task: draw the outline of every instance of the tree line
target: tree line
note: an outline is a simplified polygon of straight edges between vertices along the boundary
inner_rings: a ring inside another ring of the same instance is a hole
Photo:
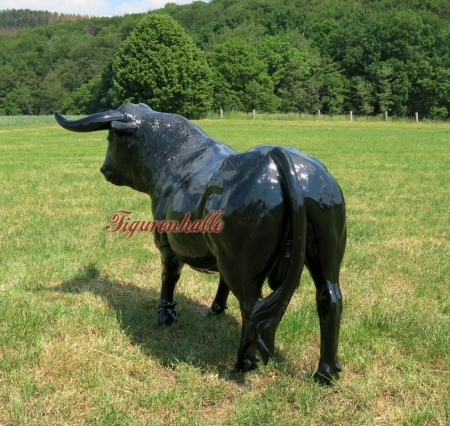
[[[208,3],[197,1],[187,5],[166,4],[164,8],[145,14],[126,15],[122,17],[81,19],[42,25],[12,34],[0,34],[0,115],[49,114],[58,109],[64,113],[85,114],[116,107],[125,101],[146,102],[156,109],[177,112],[193,117],[205,114],[208,110],[281,112],[341,114],[352,110],[354,114],[375,115],[388,111],[391,116],[413,116],[417,112],[422,116],[446,120],[450,111],[450,3],[446,0],[362,0],[358,2],[343,0],[212,0]],[[148,18],[163,15],[174,19]],[[164,34],[164,41],[156,34]]]
[[[0,11],[0,33],[17,33],[18,29],[32,28],[57,22],[72,21],[80,19],[89,19],[89,16],[76,14],[60,14],[55,12],[41,11],[35,11],[26,9],[17,10],[13,9],[9,10]]]

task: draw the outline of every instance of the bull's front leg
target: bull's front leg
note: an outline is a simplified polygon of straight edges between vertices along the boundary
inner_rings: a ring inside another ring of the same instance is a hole
[[[176,303],[174,300],[174,292],[176,284],[180,277],[182,269],[184,265],[176,255],[173,255],[169,257],[160,256],[163,268],[162,277],[162,282],[161,297],[158,309],[158,325],[170,325],[177,321],[178,318],[175,309]]]
[[[211,307],[209,314],[211,316],[216,316],[221,314],[228,308],[227,301],[230,291],[228,287],[222,277],[220,278],[218,289],[214,300]]]

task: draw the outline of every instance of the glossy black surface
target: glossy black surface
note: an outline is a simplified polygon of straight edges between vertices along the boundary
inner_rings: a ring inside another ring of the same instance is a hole
[[[107,154],[101,171],[108,181],[116,185],[125,185],[151,196],[154,219],[181,221],[188,212],[192,221],[204,220],[211,211],[223,211],[224,226],[220,233],[154,233],[155,242],[160,252],[163,267],[161,297],[157,322],[168,325],[177,320],[174,298],[175,287],[185,263],[199,271],[220,274],[218,290],[211,308],[212,316],[223,313],[230,290],[238,299],[242,316],[242,330],[236,368],[244,372],[255,368],[260,356],[265,364],[274,351],[275,332],[298,284],[305,264],[315,281],[321,340],[319,367],[315,377],[319,382],[329,383],[332,378],[337,378],[341,369],[337,360],[337,352],[342,301],[339,285],[339,272],[346,244],[345,204],[340,188],[321,162],[292,148],[272,146],[260,146],[243,153],[237,153],[227,145],[211,138],[197,126],[179,115],[155,112],[145,104],[125,104],[116,111],[101,113],[71,122],[56,114],[56,118],[63,127],[73,131],[89,131],[109,129]],[[273,293],[263,298],[261,290],[266,278]]]

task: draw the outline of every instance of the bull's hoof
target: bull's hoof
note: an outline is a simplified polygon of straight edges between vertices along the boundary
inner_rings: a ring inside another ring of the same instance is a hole
[[[177,314],[175,310],[161,310],[158,314],[158,325],[164,325],[169,326],[176,322],[178,319]]]
[[[171,325],[178,320],[177,314],[173,307],[177,306],[175,301],[171,302],[167,302],[163,300],[160,303],[158,311],[158,325],[164,325],[169,326]]]
[[[213,303],[209,312],[208,311],[208,316],[211,317],[215,317],[220,315],[223,314],[226,309],[228,309],[228,305],[226,304],[223,306],[216,303]]]
[[[257,363],[260,359],[257,355],[254,360],[247,358],[246,358],[242,360],[238,360],[238,362],[235,367],[235,369],[239,372],[245,373],[249,371],[255,370],[258,367]]]
[[[327,365],[322,366],[313,376],[314,380],[318,383],[325,386],[330,386],[334,381],[339,379],[339,374],[342,370],[342,369],[339,363],[335,363],[334,367]]]

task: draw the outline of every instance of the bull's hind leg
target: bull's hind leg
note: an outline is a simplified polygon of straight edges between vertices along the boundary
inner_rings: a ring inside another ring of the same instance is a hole
[[[226,297],[229,293],[229,288],[239,301],[242,320],[241,335],[237,356],[236,371],[246,372],[255,369],[260,359],[257,355],[258,348],[255,339],[256,335],[255,330],[255,326],[252,322],[252,317],[253,311],[258,301],[262,296],[261,292],[264,279],[264,274],[254,277],[248,270],[251,263],[248,259],[246,263],[243,257],[239,258],[240,263],[230,261],[230,263],[224,261],[223,256],[220,270],[224,271],[224,277],[221,276],[218,292],[215,301],[222,303],[226,302]],[[227,268],[222,266],[226,264],[234,266]],[[229,287],[226,283],[230,283]]]
[[[333,378],[338,379],[341,369],[337,359],[337,354],[342,304],[342,298],[339,283],[339,272],[344,252],[346,239],[345,224],[338,227],[331,226],[327,229],[314,229],[312,224],[308,223],[306,263],[316,286],[316,301],[320,324],[320,359],[318,369],[314,376],[315,380],[324,384],[329,384]]]
[[[252,311],[258,299],[262,297],[261,292],[262,284],[261,280],[246,286],[246,283],[239,280],[239,276],[235,276],[230,282],[241,284],[235,287],[235,291],[237,291],[237,296],[240,301],[240,307],[242,319],[241,338],[240,345],[238,351],[238,360],[235,366],[237,371],[246,372],[255,369],[260,359],[256,353],[257,349],[252,335],[251,321]],[[210,313],[212,316],[221,314],[228,307],[226,303],[230,290],[222,276],[221,276],[216,296],[212,305]],[[244,294],[240,293],[244,290]]]
[[[316,276],[315,282],[316,284],[316,301],[320,324],[321,343],[319,367],[317,371],[314,375],[314,379],[319,382],[325,384],[330,384],[333,378],[339,378],[339,374],[342,370],[337,358],[337,354],[340,324],[340,320],[342,309],[342,298],[338,280],[326,280],[323,276],[320,278]]]
[[[184,265],[175,254],[174,256],[166,257],[162,256],[161,260],[163,268],[162,277],[162,282],[161,297],[158,309],[158,325],[170,325],[177,321],[178,318],[175,309],[176,303],[173,297],[176,284],[180,277],[181,271]]]
[[[252,310],[249,308],[256,304],[256,298],[254,303],[240,303],[240,307],[242,319],[241,338],[240,345],[238,351],[237,362],[235,366],[236,370],[244,373],[253,370],[257,368],[257,364],[260,360],[257,354],[257,348],[255,344],[254,338],[252,338],[254,332],[251,324]]]
[[[228,309],[227,301],[230,291],[228,287],[224,281],[222,277],[220,277],[218,288],[214,301],[213,301],[209,315],[212,316],[216,316],[222,314],[224,310]]]

